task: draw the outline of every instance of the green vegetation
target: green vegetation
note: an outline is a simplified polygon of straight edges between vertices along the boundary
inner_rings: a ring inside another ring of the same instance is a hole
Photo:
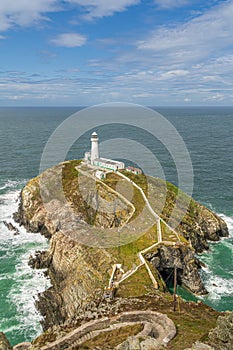
[[[145,206],[145,202],[142,196],[140,191],[129,183],[127,180],[125,180],[121,177],[115,173],[109,173],[104,181],[104,183],[110,187],[111,188],[117,191],[134,205],[135,209],[135,211],[130,221],[134,220],[137,216],[141,213]],[[137,177],[140,179],[140,177],[142,177],[142,181],[138,181],[143,187],[144,188],[146,187],[145,182],[144,175],[136,176],[138,175],[129,174],[132,175],[130,178]],[[117,188],[118,183],[122,185]]]
[[[169,229],[162,221],[161,223],[161,229],[163,240],[166,241],[177,242],[178,240],[178,239],[174,232]]]
[[[170,311],[167,314],[173,321],[175,323],[177,330],[177,335],[167,347],[168,350],[176,350],[185,349],[189,347],[198,340],[199,341],[206,341],[210,330],[215,327],[216,321],[219,314],[215,311],[208,307],[203,304],[187,303],[181,302],[180,306],[182,311],[175,313]]]
[[[145,234],[140,237],[135,241],[119,247],[113,248],[108,249],[109,253],[116,258],[117,261],[122,263],[123,267],[126,271],[132,269],[133,265],[139,265],[140,262],[138,256],[137,257],[138,252],[139,252],[156,243],[157,241],[157,226],[155,225],[149,229]]]
[[[148,274],[145,266],[144,265],[139,268],[137,272],[121,283],[116,295],[118,297],[127,298],[140,297],[144,295],[153,290],[153,286],[150,278]]]
[[[126,176],[134,182],[143,190],[147,197],[148,193],[148,181],[147,176],[146,176],[143,174],[138,175],[128,172],[124,170],[121,170],[122,174]]]
[[[184,302],[180,297],[177,306],[177,311],[173,312],[173,300],[171,295],[165,291],[165,284],[157,270],[150,264],[150,268],[159,285],[159,290],[155,290],[144,264],[131,276],[122,283],[117,291],[116,296],[128,300],[129,304],[121,307],[120,311],[124,311],[140,309],[149,309],[167,314],[174,322],[178,332],[176,338],[168,345],[167,350],[179,350],[190,347],[196,340],[205,340],[211,328],[215,326],[216,319],[219,314],[202,303]],[[177,208],[177,216],[181,215],[188,204],[188,209],[182,220],[180,227],[182,232],[185,225],[192,226],[201,211],[205,211],[205,217],[212,216],[211,212],[201,206],[173,185],[159,179],[122,172],[142,188],[146,195],[152,190],[150,202],[155,211],[159,213],[164,220],[168,220],[173,209],[179,192],[180,198]],[[94,225],[96,212],[86,204],[80,192],[78,174],[88,184],[87,177],[79,173],[75,168],[81,161],[70,161],[62,164],[62,180],[63,190],[67,200],[71,202],[75,210],[82,213],[87,223]],[[156,224],[135,241],[119,247],[106,249],[113,261],[121,263],[125,272],[140,264],[138,253],[158,241]],[[140,214],[145,205],[144,200],[139,190],[132,186],[128,181],[124,180],[115,173],[109,173],[104,183],[124,196],[133,203],[136,209],[133,218]],[[136,334],[141,330],[134,327],[127,327],[114,331],[104,333],[82,345],[79,349],[92,349],[97,346],[104,349],[106,344],[113,347],[127,339],[128,336]],[[86,260],[99,271],[104,271],[102,278],[103,286],[107,285],[109,276],[111,272],[111,264],[106,264],[105,255],[100,259],[101,253],[95,248],[83,248],[83,254],[86,254]],[[177,241],[177,237],[163,222],[161,226],[163,239],[172,243]],[[29,181],[33,197],[39,204],[41,200],[40,196],[38,178]],[[40,337],[41,343],[57,339],[51,330]],[[110,193],[99,182],[100,193],[107,198]],[[188,241],[180,233],[179,237],[181,242],[188,245]],[[48,172],[55,178],[57,167]],[[51,178],[48,183],[55,188]],[[159,207],[164,202],[163,208]]]

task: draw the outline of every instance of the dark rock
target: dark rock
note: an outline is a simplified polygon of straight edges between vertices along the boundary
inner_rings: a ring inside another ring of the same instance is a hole
[[[3,221],[3,223],[7,228],[8,230],[14,232],[14,235],[16,235],[20,234],[19,230],[11,223],[6,221]]]
[[[173,274],[175,266],[177,269],[178,283],[186,287],[192,292],[196,294],[207,294],[206,290],[201,280],[199,273],[199,269],[201,268],[201,264],[194,254],[194,251],[190,248],[184,245],[180,245],[178,246],[161,246],[154,252],[149,253],[145,255],[146,259],[151,262],[154,266],[160,273],[165,281],[169,282],[168,280],[173,278]]]
[[[184,219],[180,224],[178,228],[180,232],[191,244],[197,253],[201,253],[204,251],[209,249],[208,241],[219,241],[221,237],[228,237],[229,235],[228,229],[226,224],[223,219],[216,214],[200,204],[195,201],[196,210],[195,215],[190,220]]]
[[[36,251],[35,254],[35,256],[30,256],[29,258],[28,265],[33,268],[37,269],[41,269],[48,268],[50,265],[52,260],[50,255],[49,255],[48,251]]]
[[[40,312],[43,317],[44,317],[41,323],[44,330],[48,329],[48,327],[54,325],[63,324],[65,320],[64,314],[64,310],[63,301],[60,295],[54,288],[50,287],[49,289],[42,293],[39,293],[39,298],[35,302],[37,308]]]

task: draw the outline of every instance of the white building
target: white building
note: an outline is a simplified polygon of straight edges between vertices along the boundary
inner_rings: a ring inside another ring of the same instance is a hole
[[[98,142],[99,141],[98,136],[96,132],[93,132],[91,136],[91,151],[89,152],[85,152],[85,156],[84,159],[87,164],[89,164],[105,169],[109,169],[115,171],[123,169],[125,169],[125,164],[122,162],[117,161],[100,157],[99,153],[99,149]]]
[[[95,173],[96,178],[100,179],[101,180],[105,179],[106,177],[106,172],[99,170],[98,169]]]

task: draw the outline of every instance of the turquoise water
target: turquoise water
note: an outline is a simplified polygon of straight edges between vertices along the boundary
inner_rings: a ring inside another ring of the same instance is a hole
[[[45,249],[48,245],[45,238],[37,234],[27,233],[25,230],[14,223],[11,216],[13,212],[17,210],[17,200],[19,193],[17,187],[21,187],[23,183],[9,182],[10,188],[0,195],[1,219],[11,222],[20,229],[20,235],[14,236],[12,232],[8,231],[2,222],[0,222],[0,266],[1,270],[0,281],[0,327],[1,331],[5,332],[13,344],[32,338],[42,330],[39,323],[40,317],[37,312],[34,305],[34,301],[37,297],[38,292],[45,290],[49,286],[49,282],[44,276],[42,271],[33,271],[27,264],[29,256],[36,250]]]
[[[16,209],[19,192],[28,179],[38,174],[41,155],[46,142],[53,131],[62,121],[77,110],[77,108],[0,108],[0,245],[0,330],[5,332],[13,344],[31,339],[41,332],[40,322],[40,316],[36,311],[34,304],[37,293],[49,287],[49,282],[44,276],[42,271],[31,270],[27,264],[28,258],[35,250],[45,249],[49,243],[38,234],[28,233],[20,226],[20,235],[16,236],[5,227],[2,221],[6,220],[13,223],[12,214]],[[206,303],[219,310],[233,310],[233,266],[232,262],[233,242],[233,183],[232,179],[233,169],[232,157],[233,151],[233,108],[158,108],[158,110],[170,120],[182,136],[190,153],[194,170],[195,181],[193,194],[194,198],[218,213],[226,220],[232,237],[223,240],[219,243],[211,244],[211,251],[199,256],[206,265],[202,272],[202,276],[209,294],[201,299]],[[167,180],[176,184],[177,180],[176,169],[169,154],[159,145],[139,133],[135,138],[155,153],[164,171]],[[75,143],[68,154],[67,158],[80,158],[89,147],[89,135],[85,135],[79,141]],[[107,127],[103,130],[98,130],[100,139],[104,141],[108,137],[114,137],[113,129]],[[189,297],[186,291],[180,289],[180,294]],[[120,134],[124,137],[124,129]],[[112,149],[108,149],[108,157]]]

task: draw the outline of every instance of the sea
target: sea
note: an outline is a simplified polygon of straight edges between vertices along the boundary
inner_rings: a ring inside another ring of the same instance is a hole
[[[78,107],[30,107],[0,108],[0,262],[0,330],[6,334],[12,345],[35,338],[42,330],[40,324],[41,317],[34,305],[39,293],[50,287],[50,283],[43,270],[32,270],[28,265],[28,259],[35,251],[46,249],[49,243],[44,237],[38,234],[28,232],[13,221],[12,214],[17,210],[20,191],[30,178],[38,175],[42,153],[51,134],[68,117],[82,108]],[[202,278],[209,294],[199,299],[218,311],[233,310],[233,136],[233,107],[158,107],[154,109],[163,115],[176,129],[184,140],[192,161],[194,176],[193,197],[198,201],[217,213],[226,221],[229,229],[230,236],[217,243],[210,243],[210,250],[197,257],[203,261],[205,265],[201,272]],[[146,145],[143,139],[144,135],[133,130],[134,137],[155,152],[167,180],[177,185],[177,171],[169,153],[160,144],[152,143],[148,137]],[[83,157],[84,151],[90,149],[89,132],[74,143],[67,154],[66,159],[78,159]],[[100,138],[112,133],[112,126],[106,126],[102,132],[100,127],[98,133]],[[20,232],[17,236],[4,225],[4,221],[12,223]],[[179,287],[179,293],[188,300],[193,299],[191,294]]]

